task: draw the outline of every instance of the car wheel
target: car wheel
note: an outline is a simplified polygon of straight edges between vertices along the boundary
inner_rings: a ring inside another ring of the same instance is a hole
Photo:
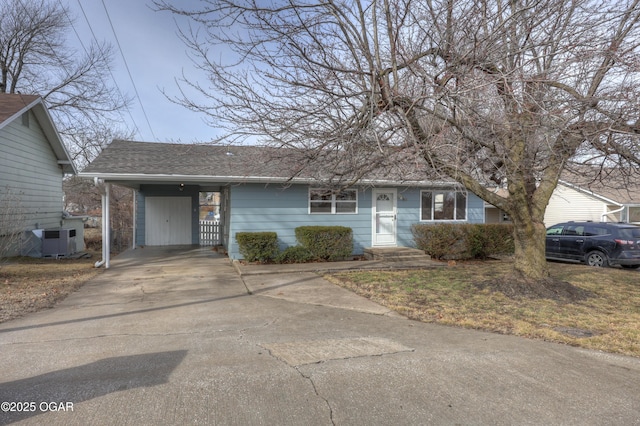
[[[586,257],[586,264],[590,266],[599,267],[608,267],[609,265],[607,257],[605,254],[599,251],[594,251],[589,253]]]
[[[628,269],[636,269],[640,267],[640,265],[621,265],[623,268]]]

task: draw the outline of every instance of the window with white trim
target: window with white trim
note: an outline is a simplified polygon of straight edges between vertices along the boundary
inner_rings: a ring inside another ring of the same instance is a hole
[[[310,188],[309,193],[309,213],[314,214],[353,214],[357,213],[357,189],[347,189],[338,191],[334,191],[325,189]]]
[[[421,192],[421,221],[462,221],[467,219],[467,193],[462,191],[440,190],[425,190]]]

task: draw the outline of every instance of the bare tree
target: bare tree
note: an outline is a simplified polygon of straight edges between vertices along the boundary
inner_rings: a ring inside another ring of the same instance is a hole
[[[134,193],[132,189],[123,186],[112,185],[110,195],[110,205],[111,247],[116,252],[120,252],[131,246],[132,238],[134,214]],[[63,180],[63,189],[65,193],[65,210],[86,215],[102,209],[101,200],[101,195],[105,190],[103,182],[96,186],[93,180],[74,176]]]
[[[43,0],[21,0],[0,3],[0,92],[31,94],[40,95],[45,99],[50,110],[54,114],[56,125],[76,162],[82,165],[94,157],[96,148],[102,148],[106,142],[93,137],[99,128],[99,135],[105,135],[105,129],[118,129],[118,112],[125,108],[129,100],[108,84],[112,57],[111,47],[107,44],[89,43],[81,53],[70,48],[66,36],[71,30],[72,20],[70,12],[60,1]]]
[[[166,0],[156,0],[156,8],[189,16],[193,25],[180,31],[197,64],[210,76],[206,83],[184,79],[180,82],[208,97],[206,105],[184,97],[176,100],[190,109],[208,114],[211,122],[228,129],[228,138],[258,137],[276,146],[312,149],[311,161],[335,152],[334,175],[356,181],[371,168],[390,167],[408,175],[419,170],[426,177],[435,173],[455,181],[508,214],[514,222],[516,276],[533,282],[549,278],[545,257],[544,212],[561,173],[575,162],[593,165],[595,179],[599,170],[615,167],[637,170],[638,156],[640,57],[638,49],[640,8],[637,0],[376,0],[310,1],[204,0],[199,10],[184,10]],[[501,197],[488,186],[505,185],[509,196]]]
[[[76,176],[72,176],[63,180],[64,202],[64,210],[68,212],[76,213],[85,215],[92,211],[101,209],[101,190],[95,186],[94,180],[82,178]]]

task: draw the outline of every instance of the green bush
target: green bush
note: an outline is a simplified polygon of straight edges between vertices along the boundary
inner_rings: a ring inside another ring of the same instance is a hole
[[[315,260],[314,255],[306,248],[302,246],[292,246],[288,247],[278,255],[275,259],[276,263],[302,263],[309,262]]]
[[[500,224],[467,224],[462,226],[465,237],[465,257],[477,259],[484,259],[492,255],[507,254],[514,254],[513,237],[513,229],[512,225]]]
[[[315,259],[329,261],[343,260],[350,257],[353,251],[353,241],[351,228],[340,226],[303,226],[295,229],[295,236],[300,245],[309,251]]]
[[[513,229],[512,225],[494,224],[462,224],[444,223],[442,224],[416,224],[412,226],[412,232],[417,247],[436,259],[480,259],[499,254],[513,254],[514,249],[512,233]]]
[[[417,247],[435,259],[440,259],[454,255],[454,251],[460,251],[456,247],[458,242],[462,239],[462,233],[458,225],[447,223],[430,225],[422,224],[414,224],[411,229]]]
[[[277,234],[274,232],[238,232],[236,235],[236,240],[238,243],[240,252],[246,261],[251,262],[257,261],[262,262],[268,262],[272,260],[278,255],[279,249],[277,241]]]

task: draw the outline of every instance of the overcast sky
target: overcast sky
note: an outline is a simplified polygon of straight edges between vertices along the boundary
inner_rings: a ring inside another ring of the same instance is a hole
[[[178,37],[173,15],[167,12],[155,12],[150,7],[150,2],[146,0],[67,0],[70,10],[77,16],[73,26],[86,46],[93,37],[91,29],[99,41],[108,41],[115,49],[113,74],[120,91],[134,98],[130,113],[124,113],[129,128],[138,128],[135,140],[169,142],[208,142],[217,131],[205,123],[203,117],[169,101],[162,93],[162,89],[173,95],[179,94],[174,80],[181,77],[183,71],[191,78],[203,80],[187,57],[185,47]],[[180,0],[180,5],[185,6],[194,0]],[[125,59],[131,75],[130,79],[122,54]],[[69,39],[73,42],[76,35],[72,34]],[[121,56],[116,36],[122,51]],[[116,35],[110,25],[108,15]]]

